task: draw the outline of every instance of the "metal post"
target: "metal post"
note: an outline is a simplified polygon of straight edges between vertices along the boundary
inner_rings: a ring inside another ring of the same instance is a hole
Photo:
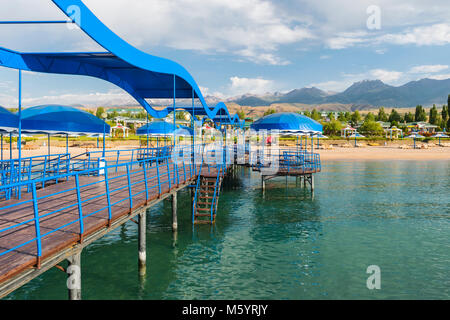
[[[172,195],[172,216],[173,218],[172,229],[174,232],[177,231],[178,227],[177,218],[177,192],[175,191]]]
[[[68,280],[67,278],[67,283],[69,298],[71,300],[81,300],[81,250],[67,259],[69,264],[67,270]]]
[[[51,151],[50,150],[50,134],[48,134],[48,154],[49,156]]]
[[[10,131],[9,136],[10,152],[10,161],[12,158],[12,134]]]
[[[19,86],[18,107],[18,116],[19,120],[18,127],[18,138],[17,142],[18,148],[18,173],[19,171],[18,179],[19,184],[21,181],[21,161],[22,157],[21,150],[21,143],[22,125],[21,127],[22,113],[21,101],[22,97],[22,72],[19,68]],[[18,199],[21,199],[21,188],[19,185],[18,192]]]
[[[104,123],[103,130],[103,146],[102,157],[105,158],[105,138],[106,134],[105,130],[106,131],[105,125]]]
[[[3,161],[3,134],[1,134],[1,161]]]
[[[146,272],[146,211],[142,211],[144,212],[139,213],[139,234],[138,238],[139,244],[139,260],[138,258],[139,273],[140,277],[145,276]]]
[[[68,140],[68,134],[66,134],[66,153],[68,154],[69,153]]]
[[[173,146],[175,152],[175,146],[176,144],[175,139],[176,121],[176,77],[174,73],[173,82],[174,80],[173,101],[173,123],[174,127],[173,136]]]
[[[147,154],[149,151],[149,140],[148,129],[148,125],[149,121],[148,112],[147,113],[147,118],[146,116],[147,124],[147,131],[146,129],[147,133],[146,131],[147,135],[146,133],[147,143]]]

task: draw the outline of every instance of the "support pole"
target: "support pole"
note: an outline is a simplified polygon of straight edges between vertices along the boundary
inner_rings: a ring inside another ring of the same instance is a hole
[[[21,145],[22,125],[21,126],[22,114],[22,70],[19,69],[19,86],[18,107],[18,121],[19,119],[18,128],[18,138],[17,142],[18,148],[18,173],[19,171],[18,181],[20,184],[21,180],[21,176],[22,172],[21,167],[22,154]],[[19,185],[18,192],[18,198],[20,201],[21,197],[21,188]]]
[[[48,134],[48,154],[49,156],[51,151],[50,148],[50,134]]]
[[[67,270],[68,280],[67,278],[67,283],[69,298],[71,300],[81,300],[81,250],[67,259],[69,263]]]
[[[314,185],[314,175],[311,174],[311,181],[310,179],[311,183],[310,181],[311,185],[311,191],[313,194],[315,186]]]
[[[139,256],[138,260],[139,274],[141,277],[145,276],[146,272],[146,211],[142,211],[144,212],[139,213],[139,221],[138,226],[139,232],[138,239],[139,245],[138,243]]]
[[[265,181],[264,176],[261,176],[262,190],[264,195],[265,189],[266,185],[265,187]]]
[[[172,229],[175,233],[176,232],[178,228],[177,217],[177,192],[174,192],[172,195],[172,216],[173,218]]]
[[[68,155],[69,151],[69,147],[68,138],[68,134],[66,134],[66,152]]]

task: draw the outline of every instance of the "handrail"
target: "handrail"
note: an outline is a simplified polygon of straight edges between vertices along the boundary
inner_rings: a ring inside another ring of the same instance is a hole
[[[6,206],[0,206],[0,212],[29,203],[33,205],[33,218],[26,219],[8,227],[0,229],[0,237],[6,232],[32,222],[34,223],[35,231],[36,236],[25,240],[11,248],[6,248],[3,246],[4,251],[0,252],[0,256],[4,255],[30,243],[35,242],[37,248],[36,252],[37,264],[40,265],[40,260],[42,256],[42,239],[57,231],[77,223],[80,225],[78,231],[81,242],[86,231],[84,224],[85,219],[106,209],[108,210],[108,225],[113,220],[111,208],[117,204],[128,200],[130,204],[130,211],[133,207],[133,198],[145,192],[147,201],[150,189],[158,188],[161,195],[161,184],[171,183],[171,180],[180,179],[180,170],[184,171],[185,182],[193,177],[194,169],[186,170],[186,164],[184,160],[178,165],[172,161],[169,167],[167,173],[158,171],[158,167],[168,165],[170,161],[170,156],[162,157],[152,158],[115,165],[111,163],[101,168],[93,168],[77,172],[72,172],[58,175],[57,178],[75,179],[75,187],[70,187],[67,189],[50,194],[38,195],[36,188],[37,184],[43,183],[55,177],[44,177],[30,181],[25,181],[17,182],[7,185],[0,186],[0,190],[31,185],[32,195],[31,199],[25,200],[21,200],[16,203],[10,204]],[[40,212],[38,204],[40,200],[55,196],[62,197],[72,191],[76,191],[76,197],[74,203],[45,213]],[[64,221],[63,225],[59,225],[43,234],[39,223],[44,219],[55,215],[65,210],[74,208],[78,213],[72,221]],[[105,196],[107,199],[107,205],[91,212],[85,212],[83,204]],[[104,183],[105,191],[93,196],[89,194],[83,199],[83,189]],[[95,171],[100,172],[102,169],[104,173],[104,178],[97,181],[81,182],[79,177],[87,175]],[[117,167],[126,167],[126,173],[113,176],[109,176],[107,172],[114,172]],[[116,193],[124,188],[128,188],[128,196],[114,196],[114,204],[110,195]],[[136,191],[135,186],[142,183],[142,173],[144,176],[145,189]],[[125,178],[127,183],[118,187],[113,182]],[[148,182],[154,180],[156,177],[158,181],[158,185],[149,186]],[[156,174],[149,171],[153,168],[152,164],[156,164]],[[132,171],[132,165],[141,169]]]

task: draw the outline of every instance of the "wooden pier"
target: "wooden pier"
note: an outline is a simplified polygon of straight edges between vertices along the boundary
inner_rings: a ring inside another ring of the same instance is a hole
[[[39,231],[41,235],[49,234],[41,239],[42,257],[38,257],[36,241],[36,227],[33,221],[1,233],[0,248],[4,251],[27,242],[24,246],[0,256],[0,299],[29,281],[66,259],[70,261],[86,246],[125,223],[140,214],[140,234],[139,257],[140,273],[145,273],[145,219],[141,220],[147,208],[172,195],[176,202],[176,192],[192,183],[196,178],[193,165],[186,167],[180,166],[176,168],[174,163],[158,167],[148,167],[145,173],[142,167],[128,175],[121,172],[109,174],[110,182],[108,186],[110,190],[120,189],[109,193],[115,204],[111,206],[111,213],[107,212],[110,200],[105,193],[106,187],[103,176],[94,177],[80,176],[77,181],[72,177],[67,181],[52,185],[36,191],[39,210]],[[0,215],[0,229],[19,224],[35,217],[35,209],[32,202],[25,202],[33,197],[32,193],[24,194],[21,200],[13,199],[1,202]],[[82,203],[81,208],[84,232],[80,235],[79,199],[93,199]],[[157,170],[159,170],[159,179],[162,179],[160,192],[158,186]],[[77,195],[76,183],[81,186]],[[176,204],[173,217],[176,219]],[[7,208],[19,202],[18,206]],[[146,180],[145,176],[153,178]],[[59,208],[69,208],[58,211]],[[176,220],[173,227],[176,228]]]

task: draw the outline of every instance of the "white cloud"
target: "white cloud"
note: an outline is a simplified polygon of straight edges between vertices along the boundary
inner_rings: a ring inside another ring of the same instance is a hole
[[[450,24],[446,23],[441,23],[439,24],[435,24],[428,26],[421,26],[406,30],[404,32],[393,34],[388,34],[381,36],[376,39],[379,42],[385,42],[393,44],[402,45],[413,44],[418,46],[437,45],[443,45],[450,44]]]
[[[447,65],[423,65],[419,66],[416,66],[412,68],[411,68],[409,72],[414,74],[431,73],[435,73],[440,72],[449,68],[449,66]]]
[[[263,94],[269,92],[275,91],[275,85],[274,81],[261,78],[242,78],[235,76],[230,78],[231,84],[228,90],[230,96],[234,96],[243,94],[247,93],[256,94]]]

